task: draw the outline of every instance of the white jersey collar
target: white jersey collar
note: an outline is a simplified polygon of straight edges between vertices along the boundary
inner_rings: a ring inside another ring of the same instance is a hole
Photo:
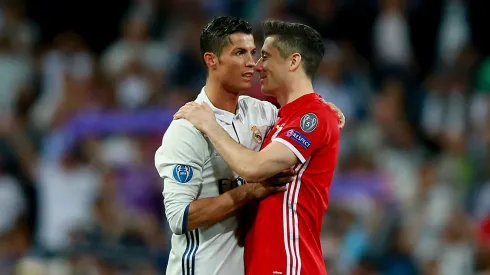
[[[221,109],[216,108],[210,101],[205,91],[205,87],[203,87],[201,91],[196,100],[196,102],[206,102],[211,108],[215,113],[216,118],[228,124],[232,124],[233,121],[235,117],[235,114]]]

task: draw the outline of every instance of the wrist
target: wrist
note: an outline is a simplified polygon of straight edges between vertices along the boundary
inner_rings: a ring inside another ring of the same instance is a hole
[[[260,185],[262,184],[253,182],[245,184],[249,186],[248,194],[247,198],[249,199],[247,200],[255,200],[260,199],[259,188],[262,186]]]
[[[242,185],[227,192],[221,195],[220,197],[222,196],[230,198],[233,202],[233,205],[240,207],[248,203],[257,199],[258,198],[257,191],[257,186],[253,183],[248,183]]]
[[[209,122],[204,124],[202,128],[203,132],[205,135],[209,135],[209,133],[212,133],[218,131],[216,130],[220,130],[216,128],[219,127],[220,127],[216,121],[211,121]]]

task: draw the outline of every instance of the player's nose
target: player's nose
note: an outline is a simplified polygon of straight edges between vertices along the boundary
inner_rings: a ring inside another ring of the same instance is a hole
[[[251,68],[255,67],[255,63],[256,63],[252,55],[251,57],[246,60],[246,66]]]
[[[263,69],[263,65],[262,58],[260,58],[256,63],[254,69],[258,72],[262,71]]]

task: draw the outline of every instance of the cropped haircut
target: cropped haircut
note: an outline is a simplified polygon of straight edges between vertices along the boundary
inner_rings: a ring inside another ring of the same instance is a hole
[[[242,19],[236,17],[226,16],[222,16],[214,19],[205,26],[201,33],[200,38],[200,45],[201,55],[202,59],[206,52],[210,52],[214,53],[218,58],[221,54],[222,50],[230,41],[229,35],[236,33],[252,34],[252,28],[248,22]],[[204,66],[207,66],[203,58],[203,60]]]
[[[302,58],[302,66],[307,76],[312,80],[317,73],[319,67],[325,52],[325,48],[322,37],[316,30],[306,25],[299,23],[293,23],[276,20],[267,20],[262,25],[264,39],[271,36],[275,37],[274,46],[279,50],[281,57],[286,58],[295,53],[299,53]]]

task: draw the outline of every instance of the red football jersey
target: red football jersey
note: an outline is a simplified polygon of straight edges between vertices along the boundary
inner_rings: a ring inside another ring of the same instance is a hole
[[[323,218],[328,205],[328,196],[331,183],[338,156],[340,132],[340,121],[338,113],[322,99],[320,95],[313,93],[305,95],[294,101],[282,107],[279,111],[279,117],[275,126],[268,134],[262,146],[266,146],[272,142],[281,142],[294,152],[300,161],[294,168],[297,174],[292,182],[288,184],[287,191],[267,197],[260,202],[254,224],[246,236],[245,249],[245,267],[247,275],[327,275],[320,240],[320,234]]]

